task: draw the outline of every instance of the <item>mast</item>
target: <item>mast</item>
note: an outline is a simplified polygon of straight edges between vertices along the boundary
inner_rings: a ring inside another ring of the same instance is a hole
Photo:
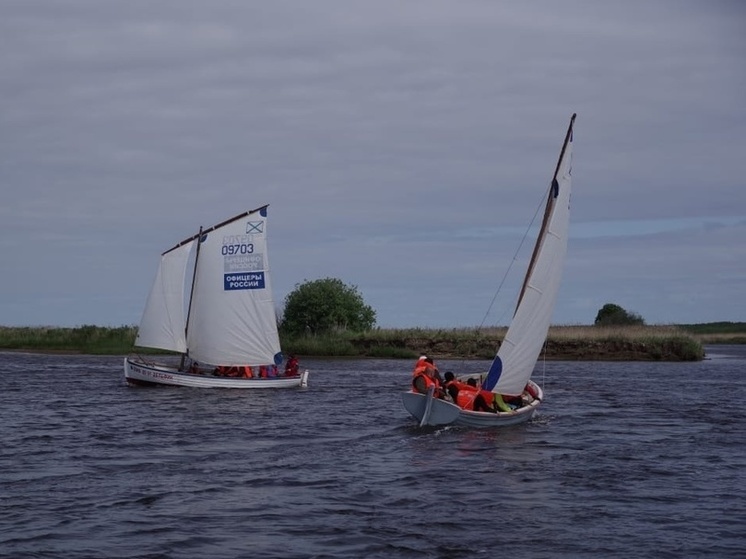
[[[200,226],[199,232],[196,237],[198,238],[192,277],[191,282],[190,293],[186,318],[184,326],[184,335],[186,341],[189,328],[189,319],[191,311],[194,291],[194,286],[201,243],[203,232],[202,226]],[[184,370],[185,360],[189,352],[189,348],[187,344],[186,353],[181,355],[179,370]],[[181,242],[177,247],[196,238],[192,237]]]
[[[577,114],[573,112],[553,176],[549,190],[541,227],[538,234],[537,239],[523,283],[514,313],[514,317],[522,300],[533,272],[536,260],[541,248],[546,232],[549,221],[552,214],[559,187],[557,180],[557,175],[564,157],[568,143],[571,141],[573,124]]]
[[[197,243],[197,247],[195,255],[195,261],[193,269],[193,273],[191,283],[190,294],[185,325],[185,338],[188,333],[189,327],[189,320],[191,312],[193,295],[194,293],[195,281],[200,251],[201,244],[203,235],[203,229],[201,226],[198,235],[199,239]],[[188,346],[187,348],[187,354],[188,352]]]

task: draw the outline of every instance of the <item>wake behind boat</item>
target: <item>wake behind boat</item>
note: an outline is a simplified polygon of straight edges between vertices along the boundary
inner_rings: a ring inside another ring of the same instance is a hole
[[[181,354],[178,364],[160,363],[141,355],[132,355],[124,358],[124,373],[126,381],[131,384],[186,386],[208,388],[287,388],[307,386],[309,371],[299,371],[295,358],[286,361],[281,351],[272,291],[266,237],[267,205],[236,216],[186,239],[162,254],[156,277],[146,303],[135,343],[136,347],[160,349]]]
[[[424,373],[424,380],[432,390],[420,391],[413,389],[401,395],[404,408],[422,425],[443,425],[452,424],[479,427],[498,427],[524,423],[534,415],[544,396],[541,387],[530,379],[546,339],[560,284],[567,248],[571,186],[573,127],[576,116],[573,113],[548,192],[544,215],[518,300],[517,307],[504,339],[487,374],[465,375],[457,379],[463,390],[474,391],[470,398],[457,398],[457,403],[438,397],[439,387],[432,374]],[[498,412],[475,411],[474,406],[477,392],[490,401]],[[474,380],[475,388],[465,386],[470,378]],[[507,406],[505,400],[513,401]]]

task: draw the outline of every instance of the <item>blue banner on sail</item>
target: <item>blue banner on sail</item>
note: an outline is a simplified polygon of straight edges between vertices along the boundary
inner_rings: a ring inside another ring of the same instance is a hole
[[[224,274],[224,290],[265,289],[265,276],[263,271],[259,272],[240,273],[228,274]]]

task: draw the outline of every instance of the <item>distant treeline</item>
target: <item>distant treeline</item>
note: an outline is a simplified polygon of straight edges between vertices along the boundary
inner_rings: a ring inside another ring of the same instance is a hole
[[[545,354],[546,359],[603,360],[697,360],[704,356],[702,344],[746,344],[746,322],[718,322],[712,323],[659,326],[554,326],[550,328]],[[424,352],[442,358],[491,359],[502,341],[507,328],[474,328],[434,329],[430,328],[386,329],[378,328],[364,333],[340,332],[321,336],[281,337],[282,351],[306,356],[335,357],[413,358]],[[133,351],[137,326],[105,327],[85,325],[72,328],[48,327],[0,327],[0,349],[109,355],[125,355]],[[163,353],[138,348],[137,353]]]
[[[746,334],[746,322],[713,322],[709,323],[681,324],[676,326],[692,334]]]

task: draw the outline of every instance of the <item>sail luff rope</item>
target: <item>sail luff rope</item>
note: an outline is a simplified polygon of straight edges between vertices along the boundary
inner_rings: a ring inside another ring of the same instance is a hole
[[[519,254],[540,211],[541,211],[546,202],[546,195],[543,193],[538,203],[534,214],[528,225],[520,242],[513,255],[511,262],[495,292],[486,312],[480,324],[478,330],[482,328],[494,304],[497,297],[502,289],[513,266],[517,262]]]

